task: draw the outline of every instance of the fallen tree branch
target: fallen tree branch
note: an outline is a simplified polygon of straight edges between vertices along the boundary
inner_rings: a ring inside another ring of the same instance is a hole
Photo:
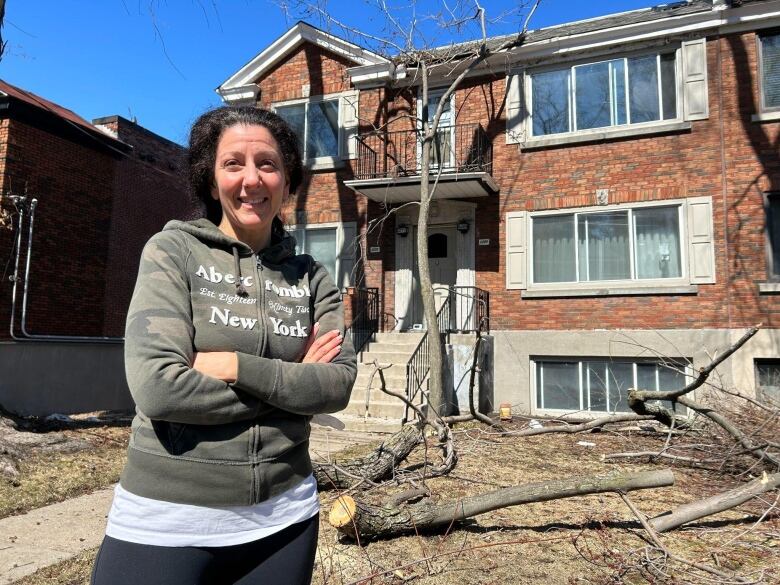
[[[780,469],[780,459],[767,451],[767,445],[760,446],[754,445],[746,435],[735,425],[724,416],[711,408],[700,404],[687,397],[681,396],[678,400],[678,402],[710,419],[730,435],[751,455],[762,461],[767,461],[774,465],[776,468]]]
[[[648,522],[644,515],[632,502],[625,493],[620,492],[619,495],[635,516],[643,527],[654,545],[657,548],[669,559],[689,566],[701,571],[732,582],[741,583],[748,583],[749,581],[737,576],[729,575],[709,565],[695,562],[676,555],[669,551],[662,542],[659,535],[656,531]]]
[[[439,446],[443,453],[441,465],[428,468],[427,443],[423,438],[423,444],[426,448],[425,467],[427,477],[446,475],[457,465],[457,452],[454,446],[454,441],[451,428],[444,422],[439,414],[429,405],[429,410],[433,416],[426,417],[425,413],[405,396],[387,389],[382,369],[374,360],[374,364],[378,371],[381,384],[380,389],[385,393],[402,401],[418,415],[418,423],[423,429],[425,425],[429,425],[437,431]]]
[[[691,467],[709,470],[717,470],[718,467],[710,465],[719,462],[719,459],[699,459],[691,457],[671,454],[663,451],[642,451],[638,452],[628,452],[607,454],[603,456],[603,461],[609,461],[613,459],[634,458],[642,458],[646,457],[651,461],[660,458],[682,463]]]
[[[657,532],[665,532],[680,526],[683,524],[733,508],[742,504],[757,496],[780,487],[780,472],[769,475],[765,473],[760,477],[736,488],[711,497],[685,504],[667,514],[653,518],[648,522]]]
[[[606,416],[582,423],[573,425],[564,424],[534,428],[530,428],[517,431],[510,431],[508,434],[522,437],[553,433],[563,433],[572,434],[591,430],[602,427],[607,424],[643,421],[656,419],[653,415],[640,415],[632,413],[625,413]]]
[[[636,473],[578,477],[540,482],[505,488],[436,505],[427,500],[403,507],[387,506],[375,506],[356,500],[349,495],[342,496],[336,501],[330,511],[329,522],[343,534],[355,538],[393,535],[437,528],[480,514],[501,508],[523,504],[607,492],[625,492],[634,490],[670,486],[675,482],[673,474],[669,469]]]
[[[702,386],[714,369],[739,349],[758,332],[760,326],[750,327],[742,337],[717,356],[706,366],[699,369],[698,376],[690,383],[678,390],[666,391],[631,390],[629,394],[629,405],[631,405],[632,398],[639,401],[644,402],[651,400],[675,400],[684,395]]]
[[[411,452],[423,439],[419,428],[413,425],[406,425],[399,431],[386,440],[375,450],[367,456],[346,461],[318,462],[313,462],[313,472],[320,490],[341,489],[347,489],[366,481],[375,483],[391,477],[396,466],[405,459]]]

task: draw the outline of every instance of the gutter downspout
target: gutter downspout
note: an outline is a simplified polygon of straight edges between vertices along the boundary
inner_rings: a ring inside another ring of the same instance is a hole
[[[22,301],[21,336],[16,335],[14,331],[14,321],[16,312],[17,286],[19,279],[18,271],[21,252],[21,244],[23,228],[24,206],[19,213],[19,219],[14,274],[14,285],[12,291],[12,299],[10,329],[11,338],[16,341],[53,341],[73,343],[124,343],[124,337],[100,337],[32,334],[27,331],[26,326],[30,272],[31,268],[31,256],[34,226],[34,218],[38,200],[33,198],[30,204],[27,253],[25,265],[24,284]]]

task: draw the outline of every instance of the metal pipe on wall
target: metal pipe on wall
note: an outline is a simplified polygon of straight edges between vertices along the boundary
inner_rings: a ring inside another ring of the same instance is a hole
[[[21,311],[21,335],[17,335],[14,330],[14,324],[16,312],[17,288],[19,278],[18,271],[21,254],[21,245],[23,229],[23,221],[25,212],[24,203],[19,211],[17,242],[14,273],[14,285],[12,291],[11,318],[10,323],[10,336],[17,341],[53,341],[73,343],[124,343],[124,337],[102,337],[32,334],[27,331],[26,322],[29,297],[29,284],[31,268],[31,257],[34,229],[35,210],[37,206],[38,200],[34,198],[30,201],[27,252],[25,267],[24,282]]]

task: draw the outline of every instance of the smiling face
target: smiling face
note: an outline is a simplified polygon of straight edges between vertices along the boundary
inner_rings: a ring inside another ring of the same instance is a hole
[[[278,144],[272,135],[265,127],[257,125],[235,125],[226,129],[222,134],[217,145],[212,197],[219,201],[223,212],[219,228],[225,234],[246,243],[256,251],[266,247],[270,243],[272,222],[280,210],[283,201],[289,190],[289,185]]]

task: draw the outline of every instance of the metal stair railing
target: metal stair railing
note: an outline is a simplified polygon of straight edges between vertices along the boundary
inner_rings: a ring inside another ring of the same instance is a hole
[[[464,333],[474,332],[489,333],[489,292],[477,287],[467,286],[454,286],[449,288],[449,293],[437,312],[437,322],[439,326],[440,335],[444,337],[453,332]],[[410,357],[406,365],[406,397],[412,404],[419,394],[424,396],[422,386],[430,370],[430,352],[428,331],[426,331]],[[409,409],[406,405],[403,422],[408,421]]]
[[[356,353],[360,352],[369,340],[370,341],[378,331],[379,325],[379,297],[378,288],[372,287],[370,288],[358,288],[354,289],[354,293],[347,298],[355,298],[353,306],[354,310],[352,320],[346,332],[350,337]]]
[[[407,362],[406,367],[406,395],[409,402],[413,404],[419,393],[423,397],[422,386],[430,369],[429,331],[426,331]],[[445,299],[437,312],[437,321],[441,335],[447,335],[450,329],[451,312],[450,307],[451,293]],[[407,423],[410,407],[406,405],[404,413],[403,423]]]

